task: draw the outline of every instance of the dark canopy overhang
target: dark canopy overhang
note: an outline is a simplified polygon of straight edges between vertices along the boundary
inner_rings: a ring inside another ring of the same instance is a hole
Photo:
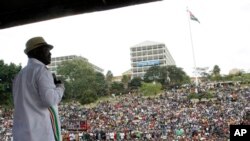
[[[42,21],[73,15],[97,11],[107,10],[122,7],[139,4],[151,2],[160,1],[161,0],[0,0],[0,29],[8,28],[10,27],[27,24]]]

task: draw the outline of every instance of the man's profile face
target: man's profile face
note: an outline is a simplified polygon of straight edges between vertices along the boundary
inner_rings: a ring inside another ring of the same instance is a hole
[[[49,48],[45,46],[43,46],[42,48],[41,46],[41,51],[40,49],[41,53],[39,58],[41,62],[42,62],[46,65],[50,64],[51,62],[51,53]]]

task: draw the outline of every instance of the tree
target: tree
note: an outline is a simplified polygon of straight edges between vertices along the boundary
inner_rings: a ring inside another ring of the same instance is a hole
[[[169,66],[163,67],[162,70],[163,71],[169,72],[168,73],[170,81],[170,86],[178,86],[185,83],[189,83],[190,81],[189,75],[188,77],[187,74],[182,70],[183,69],[175,66],[176,65],[171,65]]]
[[[70,99],[81,100],[80,102],[83,104],[94,102],[97,98],[97,91],[98,93],[97,85],[98,85],[96,81],[97,80],[95,71],[94,70],[90,64],[86,61],[82,59],[75,59],[71,60],[62,62],[59,66],[57,71],[59,76],[64,80],[66,89],[65,92],[65,97],[66,99]]]
[[[228,81],[232,81],[236,82],[237,81],[241,83],[246,84],[250,82],[250,73],[236,73],[238,74],[233,74],[225,75],[223,78],[222,76],[223,80]]]
[[[200,68],[196,68],[196,71],[203,81],[208,81],[210,78],[210,76],[208,72],[208,67],[198,67]]]
[[[168,84],[169,86],[171,81],[170,76],[170,72],[169,72],[167,67],[161,67],[160,70],[160,75],[161,73],[159,81],[162,85],[165,89]]]
[[[220,69],[218,65],[215,65],[213,68],[212,73],[213,79],[218,81],[219,80],[221,79],[220,73]]]
[[[96,72],[96,78],[95,82],[96,80],[96,85],[97,95],[100,96],[104,96],[108,94],[108,87],[107,83],[105,79],[105,77],[102,73],[98,72]]]
[[[170,86],[180,85],[184,83],[188,83],[190,82],[190,78],[187,75],[182,69],[182,68],[177,67],[174,65],[170,65],[168,66],[161,66],[163,67],[158,66],[154,66],[148,69],[144,76],[144,81],[146,82],[150,82],[154,81],[158,82],[162,84],[163,88],[167,88],[165,87]]]
[[[123,75],[122,78],[121,82],[123,83],[125,89],[129,88],[128,87],[128,82],[130,81],[130,77],[127,75]]]
[[[213,68],[212,72],[214,76],[219,75],[220,75],[220,69],[218,65],[215,65]]]
[[[129,84],[129,89],[133,90],[137,90],[141,85],[142,81],[140,77],[136,77],[132,79]]]
[[[160,78],[161,73],[160,66],[154,66],[150,67],[147,71],[144,76],[144,81],[147,82],[151,82],[155,81],[158,82]]]
[[[12,106],[11,105],[13,104],[12,93],[11,95],[12,85],[12,81],[16,75],[21,69],[22,68],[21,65],[18,65],[18,66],[12,63],[9,64],[5,64],[3,60],[0,60],[0,105]]]
[[[124,87],[122,83],[120,82],[113,82],[111,86],[111,93],[113,94],[117,94],[124,93]]]
[[[113,77],[113,73],[109,70],[108,69],[106,76],[106,81],[108,85],[108,89],[110,93],[110,91]]]

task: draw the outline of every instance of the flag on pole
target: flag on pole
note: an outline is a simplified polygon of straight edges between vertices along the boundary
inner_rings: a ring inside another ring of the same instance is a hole
[[[198,22],[199,24],[200,22],[198,19],[198,18],[195,17],[190,10],[186,10],[189,12],[190,18],[190,19]]]

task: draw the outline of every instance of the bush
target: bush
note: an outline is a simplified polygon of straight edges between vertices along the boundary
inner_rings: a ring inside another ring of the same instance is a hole
[[[89,90],[88,89],[80,99],[80,102],[83,106],[85,104],[89,104],[96,101],[98,98],[96,94]]]
[[[143,83],[141,87],[139,88],[139,92],[143,94],[144,96],[148,96],[155,95],[161,92],[162,85],[159,83],[154,83],[156,84],[150,83]]]

